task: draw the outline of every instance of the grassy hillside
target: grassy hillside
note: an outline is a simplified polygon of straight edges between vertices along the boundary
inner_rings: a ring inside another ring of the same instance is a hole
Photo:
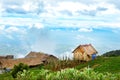
[[[98,57],[94,60],[87,62],[72,61],[68,59],[69,60],[58,61],[60,62],[49,64],[44,66],[44,69],[48,69],[53,71],[57,71],[61,69],[70,68],[75,68],[79,70],[83,69],[87,67],[93,68],[95,71],[104,72],[109,72],[113,73],[120,72],[120,56],[116,57]]]
[[[96,71],[103,72],[107,72],[116,73],[116,72],[120,73],[120,57],[100,57],[95,60],[93,60],[89,62],[83,64],[79,64],[81,65],[75,67],[75,68],[80,69],[82,69],[89,66],[89,67],[94,69]]]

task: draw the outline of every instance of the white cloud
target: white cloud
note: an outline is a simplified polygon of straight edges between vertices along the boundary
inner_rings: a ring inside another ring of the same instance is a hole
[[[26,12],[38,13],[40,9],[41,12],[43,8],[43,4],[42,0],[32,0],[34,1],[30,0],[32,1],[24,1],[22,7]]]
[[[113,11],[113,7],[111,6],[115,6],[117,5],[117,1],[109,0],[111,1],[105,0],[101,2],[100,0],[91,0],[93,1],[89,0],[90,1],[79,0],[73,1],[75,0],[66,0],[62,1],[54,0],[44,0],[46,1],[42,0],[18,0],[13,2],[12,0],[7,1],[1,0],[0,1],[1,5],[0,6],[3,8],[1,9],[0,10],[0,11],[4,9],[7,10],[9,11],[7,12],[11,12],[15,13],[14,12],[19,14],[20,12],[20,14],[23,13],[43,13],[49,15],[57,16],[61,15],[61,16],[64,14],[60,14],[59,11],[62,11],[67,10],[71,12],[72,14],[77,15],[76,11],[84,11],[82,10],[92,11],[96,10],[97,7],[106,7],[110,9],[112,8]],[[115,4],[110,3],[112,2]],[[111,10],[109,11],[113,12]]]
[[[98,27],[102,26],[104,29],[104,27],[115,28],[120,28],[120,23],[118,22],[107,22],[109,23],[100,22],[102,23],[98,25]]]
[[[10,34],[5,34],[5,38],[6,37],[9,39],[14,40],[14,37]]]
[[[15,26],[10,26],[7,28],[5,28],[1,30],[3,36],[4,36],[9,39],[14,40],[14,38],[19,38],[19,40],[22,40],[23,36],[26,34],[26,30],[22,28]]]
[[[41,13],[43,8],[43,4],[42,0],[20,0],[14,1],[10,0],[6,1],[4,0],[0,0],[1,6],[0,4],[1,7],[0,7],[0,11],[3,11],[3,9],[5,13],[10,13],[23,14],[27,14],[34,13],[32,14],[36,13],[35,14]],[[1,8],[2,7],[2,9]]]
[[[78,15],[77,11],[81,11],[86,9],[87,10],[94,10],[97,8],[94,6],[89,6],[85,4],[81,3],[68,1],[63,1],[61,2],[57,1],[59,2],[55,4],[58,4],[55,6],[48,4],[50,5],[46,5],[44,9],[47,11],[43,13],[42,16],[46,17],[44,16],[50,17],[54,17],[52,16],[57,17],[65,17],[69,16],[69,14],[67,15],[60,12],[62,11],[66,11],[72,14],[74,15],[72,16],[78,16]]]
[[[42,26],[42,22],[41,24],[42,20],[38,18],[39,19],[35,18],[34,19],[32,18],[11,18],[13,17],[8,18],[4,17],[6,18],[0,19],[0,23],[1,25],[5,25],[18,26],[25,26],[30,27],[30,25],[37,24],[37,25],[34,27],[38,26],[38,24],[41,25],[40,27],[42,27]]]
[[[4,4],[0,3],[0,17],[3,10],[4,12],[4,8],[2,8],[2,5]]]
[[[120,4],[119,6],[120,0],[107,0],[107,2],[115,5],[116,7],[116,8],[120,9]]]
[[[18,32],[19,29],[16,27],[10,27],[5,30],[5,31],[9,33],[14,32]]]
[[[60,1],[56,0],[50,1],[52,0],[44,0],[46,1],[40,0],[30,0],[20,1],[20,0],[17,2],[18,1],[13,2],[7,1],[9,2],[3,1],[0,3],[5,6],[1,8],[8,9],[8,12],[11,10],[14,11],[18,12],[22,10],[23,12],[24,13],[25,11],[25,14],[20,14],[22,15],[22,17],[18,15],[17,16],[13,18],[14,17],[5,18],[7,17],[2,17],[0,21],[0,25],[1,24],[7,25],[6,24],[10,25],[19,26],[19,25],[23,26],[27,26],[31,25],[30,27],[34,25],[36,25],[33,27],[39,28],[39,29],[44,27],[45,25],[48,26],[52,26],[77,27],[84,28],[84,27],[88,29],[92,26],[93,27],[109,27],[109,26],[113,28],[114,27],[115,27],[119,28],[119,24],[120,20],[118,19],[120,12],[120,10],[115,7],[115,4],[109,3],[108,4],[107,0],[101,2],[100,0],[93,0],[95,1],[88,0],[90,1],[78,0],[75,1],[71,0],[70,1],[68,0]],[[26,11],[28,15],[28,18],[24,18],[26,17]],[[41,14],[37,15],[35,14],[39,12],[41,12]],[[18,9],[19,7],[19,11],[15,11]],[[14,14],[18,14],[20,13],[16,13]],[[9,10],[9,8],[10,8],[12,9]],[[6,14],[8,14],[7,12]],[[94,14],[94,18],[93,16]],[[57,4],[54,4],[55,3]]]
[[[34,27],[35,28],[40,29],[44,28],[44,24],[40,23],[42,22],[38,22],[36,23],[31,23],[27,25],[28,27],[28,29],[30,29]]]
[[[56,10],[61,11],[61,10],[67,10],[72,12],[74,12],[79,10],[82,10],[88,8],[88,6],[84,5],[85,4],[77,3],[77,2],[61,2],[61,3],[60,2],[58,7],[56,7]],[[66,5],[67,5],[67,6]],[[65,6],[66,6],[66,7]]]
[[[0,31],[3,31],[5,29],[5,25],[1,25],[0,27]]]
[[[59,2],[61,1],[56,2],[56,5],[51,5],[49,2],[49,5],[45,6],[45,8],[46,12],[43,12],[40,16],[45,18],[47,23],[48,23],[48,26],[52,26],[50,25],[56,26],[73,27],[88,28],[88,29],[92,27],[93,28],[102,27],[119,28],[119,24],[120,20],[118,20],[118,17],[120,13],[120,9],[119,11],[115,6],[115,5],[108,3],[106,2],[108,1],[103,1],[101,2],[100,0],[98,1],[95,0],[95,2],[90,1],[89,0],[90,4],[86,4],[86,1],[82,1],[82,0],[78,1],[74,1],[70,0],[72,1],[65,0],[67,1],[63,1]],[[67,13],[64,12],[63,14],[62,11],[67,11]],[[69,11],[70,14],[68,14]],[[94,14],[94,18],[93,16]],[[91,31],[90,29],[89,31]],[[52,20],[49,20],[50,19]]]
[[[18,53],[15,57],[18,58],[24,58],[25,56],[25,54]]]
[[[24,37],[27,32],[26,29],[15,26],[9,26],[8,28],[6,27],[3,29],[1,31],[2,34],[0,35],[2,35],[9,39],[13,40],[15,38],[19,38],[19,40],[23,40],[23,35]]]
[[[34,27],[35,27],[39,29],[43,28],[44,27],[42,23],[35,23]]]
[[[50,4],[46,3],[44,7],[44,8],[46,11],[47,12],[43,12],[42,15],[43,17],[47,16],[48,17],[67,17],[66,14],[61,13],[61,11],[66,11],[74,15],[70,16],[71,17],[78,17],[83,15],[87,15],[92,16],[94,13],[94,15],[98,15],[98,16],[102,14],[103,15],[112,14],[116,14],[116,12],[119,13],[120,11],[116,9],[115,5],[105,2],[107,1],[103,2],[100,1],[88,4],[83,3],[79,1],[79,2],[74,1],[70,0],[72,1],[63,1],[59,2],[61,1],[56,2],[56,6],[54,6],[49,3]],[[100,10],[102,9],[104,8],[104,10]],[[68,15],[69,17],[69,14]]]
[[[107,15],[105,16],[110,15],[108,16],[113,15],[114,17],[114,14],[120,14],[120,10],[118,10],[115,6],[115,5],[108,3],[102,3],[97,5],[102,7],[107,8],[107,10],[99,12],[98,15]]]
[[[35,42],[31,45],[28,46],[30,46],[32,51],[37,51],[38,53],[38,51],[47,53],[52,54],[53,54],[56,48],[56,43],[51,41],[47,36],[45,39],[42,37],[46,35],[38,35],[37,33],[38,37],[37,35],[38,39],[39,40],[33,41]],[[47,32],[46,31],[46,33],[47,33]],[[34,35],[35,35],[35,34],[34,33]]]
[[[32,7],[33,4],[31,2],[27,2],[23,4],[22,7],[25,11],[30,11]],[[33,9],[34,9],[34,8],[33,7]]]
[[[84,41],[81,43],[85,43],[88,42],[86,43],[91,42],[95,40],[91,37],[90,37],[83,35],[77,35],[75,38],[78,40]],[[87,40],[87,41],[86,42],[86,40]]]
[[[92,28],[81,28],[77,31],[84,32],[92,32],[93,31]]]

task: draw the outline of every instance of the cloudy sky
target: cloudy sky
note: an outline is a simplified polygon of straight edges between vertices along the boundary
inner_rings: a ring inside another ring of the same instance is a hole
[[[76,48],[78,45],[83,44],[87,44],[91,43],[96,49],[99,53],[100,54],[102,54],[108,51],[113,50],[120,49],[120,4],[119,6],[120,0],[67,0],[0,0],[0,55],[14,54],[17,57],[22,57],[24,56],[31,51],[39,51],[55,55],[58,57],[65,56],[72,56],[71,54],[72,50]]]

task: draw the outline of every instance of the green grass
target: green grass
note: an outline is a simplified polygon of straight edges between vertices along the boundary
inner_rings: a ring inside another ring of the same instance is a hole
[[[12,75],[9,73],[3,73],[5,74],[0,74],[0,80],[13,80]]]
[[[79,69],[81,69],[85,67],[88,67],[89,65],[89,67],[94,69],[96,71],[100,72],[104,72],[117,73],[115,72],[120,73],[120,57],[100,57],[95,60],[93,60],[89,62],[82,64],[79,65],[74,68]]]

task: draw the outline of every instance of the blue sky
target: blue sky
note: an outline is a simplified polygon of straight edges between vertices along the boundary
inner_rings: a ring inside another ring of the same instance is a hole
[[[120,0],[114,1],[116,0],[102,0],[104,1],[98,0],[46,0],[0,0],[0,55],[4,55],[11,54],[15,55],[17,57],[23,57],[31,51],[39,51],[55,55],[58,57],[66,56],[71,57],[72,55],[72,50],[74,50],[78,45],[83,44],[87,44],[91,43],[96,49],[99,53],[97,54],[102,54],[108,51],[119,49],[120,49],[120,42],[119,44],[120,38],[120,7]]]

